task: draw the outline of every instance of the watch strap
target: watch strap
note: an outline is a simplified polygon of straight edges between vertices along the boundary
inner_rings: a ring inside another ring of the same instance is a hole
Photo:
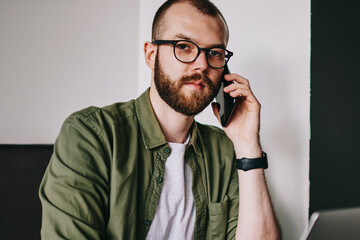
[[[237,169],[247,171],[252,169],[256,169],[260,168],[267,169],[268,167],[267,154],[264,152],[263,152],[261,157],[259,158],[246,158],[236,159],[236,165]]]

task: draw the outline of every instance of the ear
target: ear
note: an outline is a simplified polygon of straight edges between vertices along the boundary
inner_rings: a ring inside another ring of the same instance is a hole
[[[144,50],[145,60],[147,65],[150,69],[154,70],[155,63],[155,59],[157,52],[157,45],[153,44],[148,41],[144,43]]]

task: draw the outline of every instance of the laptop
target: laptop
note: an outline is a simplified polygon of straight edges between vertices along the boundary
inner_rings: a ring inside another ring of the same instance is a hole
[[[314,212],[311,216],[309,221],[309,225],[307,230],[302,236],[301,240],[360,240],[360,207],[353,208],[334,210],[329,210]]]

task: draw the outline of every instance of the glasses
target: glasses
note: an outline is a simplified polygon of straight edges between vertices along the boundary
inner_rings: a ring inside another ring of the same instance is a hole
[[[189,63],[193,62],[197,59],[203,49],[204,53],[205,52],[207,63],[209,66],[215,69],[220,69],[224,67],[228,62],[231,56],[233,56],[233,52],[229,51],[224,48],[219,47],[205,48],[201,48],[193,42],[186,40],[155,40],[151,43],[158,45],[167,44],[173,44],[174,55],[178,61],[185,63]]]

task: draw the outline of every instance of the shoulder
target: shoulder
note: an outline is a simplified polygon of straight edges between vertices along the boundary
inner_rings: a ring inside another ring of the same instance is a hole
[[[217,128],[219,127],[203,124],[196,122],[199,133],[203,142],[205,146],[213,146],[217,148],[220,147],[224,149],[226,149],[232,152],[233,150],[233,145],[230,139],[228,138],[223,129]]]
[[[217,135],[223,135],[225,134],[226,136],[225,132],[221,129],[215,126],[204,124],[197,122],[196,122],[198,129],[202,132],[204,132]]]
[[[135,114],[134,100],[131,100],[127,102],[118,102],[107,106],[101,107],[91,106],[75,112],[70,115],[65,121],[79,121],[88,124],[94,125],[111,124],[133,117],[136,113]]]
[[[222,139],[226,141],[228,140],[230,141],[224,131],[224,130],[219,128],[215,126],[204,124],[202,124],[198,122],[196,122],[198,128],[201,135],[206,135],[211,137],[212,138],[218,139]]]
[[[124,128],[128,127],[128,124],[137,125],[134,103],[134,99],[127,102],[121,102],[102,107],[98,107],[92,106],[75,112],[66,118],[62,125],[59,136],[70,138],[75,138],[78,136],[79,139],[87,138],[88,140],[92,136],[99,139],[104,144],[110,141],[120,132],[122,132]]]
[[[112,147],[113,143],[117,138],[121,138],[123,133],[130,123],[136,126],[136,121],[129,119],[136,116],[134,108],[134,100],[121,103],[116,103],[103,107],[99,107],[91,106],[73,113],[69,116],[66,119],[62,125],[60,132],[56,140],[56,148],[72,148],[72,146],[87,146],[82,148],[87,150],[95,147],[97,153],[101,148],[108,156],[112,156]]]

